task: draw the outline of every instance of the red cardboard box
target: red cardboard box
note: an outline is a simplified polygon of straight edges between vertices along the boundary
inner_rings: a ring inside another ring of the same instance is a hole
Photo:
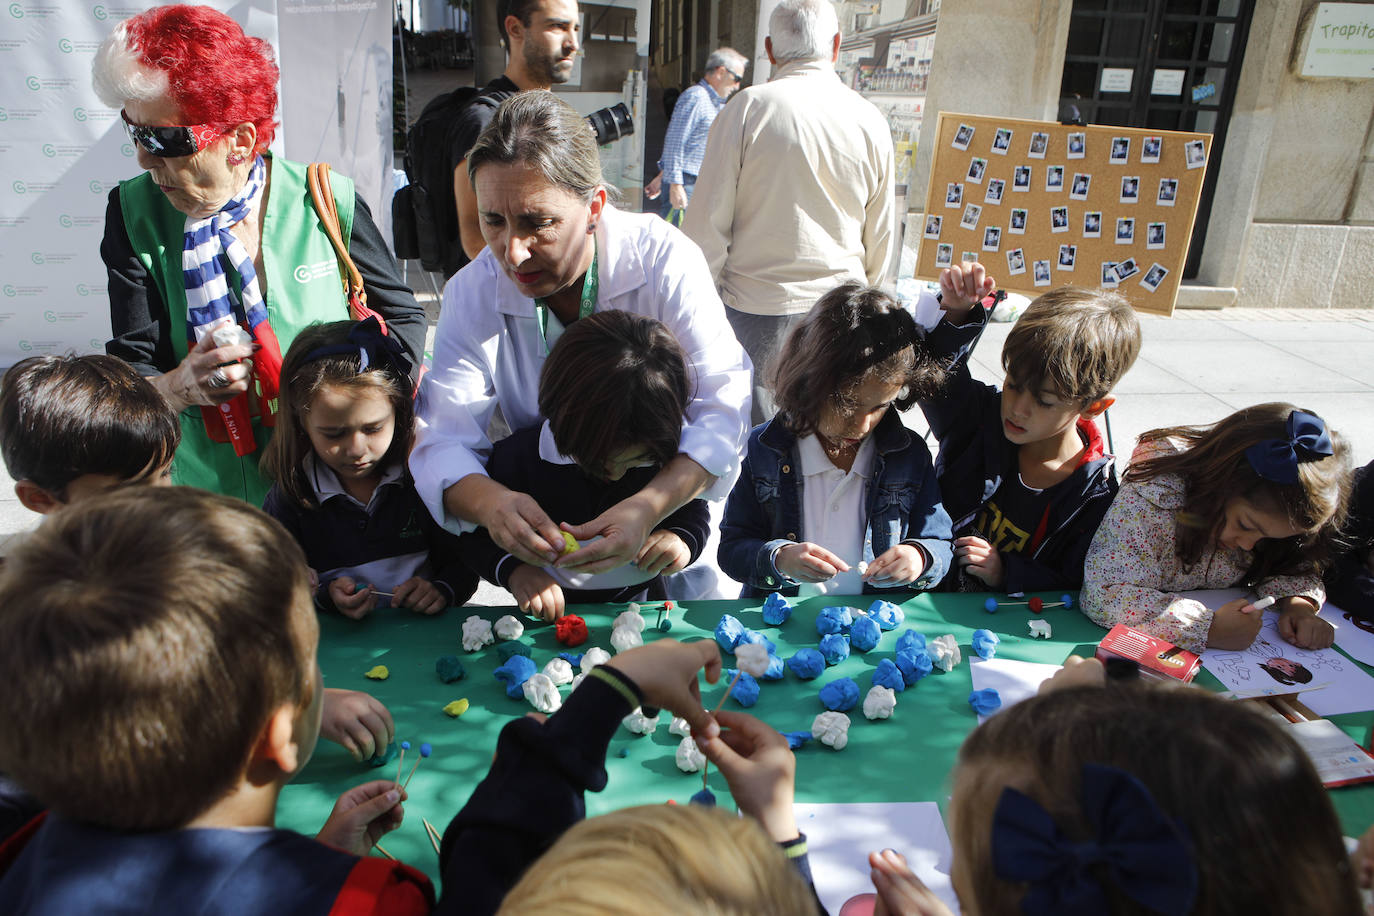
[[[1113,627],[1098,646],[1096,657],[1104,662],[1113,657],[1126,659],[1138,663],[1141,677],[1160,680],[1171,679],[1186,682],[1192,681],[1200,668],[1200,657],[1196,654],[1123,624],[1119,624]]]

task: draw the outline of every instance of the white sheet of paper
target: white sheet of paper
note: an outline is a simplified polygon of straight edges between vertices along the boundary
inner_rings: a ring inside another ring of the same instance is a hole
[[[1319,611],[1319,616],[1328,621],[1336,629],[1335,642],[1338,647],[1353,658],[1368,665],[1374,665],[1374,633],[1361,628],[1353,623],[1342,609],[1328,603]]]
[[[949,876],[952,853],[949,839],[936,802],[838,804],[820,803],[795,804],[794,809],[800,830],[807,835],[809,860],[817,893],[829,913],[839,916],[844,902],[857,895],[873,892],[867,855],[889,847],[904,855],[913,872],[956,913],[960,910]]]
[[[1063,666],[1050,664],[1028,662],[1001,658],[987,660],[974,656],[970,661],[970,674],[974,690],[993,688],[997,690],[1002,701],[1001,709],[1005,709],[1036,694],[1041,683],[1055,674]],[[988,717],[979,715],[980,724]]]

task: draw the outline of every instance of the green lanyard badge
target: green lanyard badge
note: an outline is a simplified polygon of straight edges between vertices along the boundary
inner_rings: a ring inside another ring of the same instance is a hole
[[[594,312],[597,300],[598,279],[597,255],[594,242],[593,258],[585,274],[580,300],[578,319],[586,318]],[[547,355],[549,349],[547,338],[547,330],[549,307],[545,299],[536,298],[534,302],[541,338]]]

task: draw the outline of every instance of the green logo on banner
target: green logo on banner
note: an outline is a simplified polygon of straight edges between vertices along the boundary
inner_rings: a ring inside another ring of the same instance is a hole
[[[87,115],[85,109],[82,107],[78,107],[73,110],[74,119],[78,122],[83,122],[87,120]]]
[[[104,6],[98,4],[93,7],[92,12],[95,19],[102,21],[107,20],[108,14]]]
[[[97,180],[93,180],[88,183],[88,187],[93,194],[99,194],[104,193],[101,183]]]
[[[125,143],[120,146],[120,151],[123,156],[127,158],[132,158],[136,154],[132,145],[133,144]]]
[[[61,214],[58,218],[59,225],[65,228],[69,228],[73,226],[73,221],[69,214]]]
[[[36,265],[41,265],[45,263],[43,255],[38,252],[33,252],[31,255],[31,261]]]
[[[6,109],[0,107],[0,121],[8,121],[8,114]]]
[[[3,288],[4,295],[7,297],[15,297],[18,295],[17,290],[13,285],[5,284]]]
[[[89,340],[89,344],[93,349],[100,350],[104,350],[104,341],[99,339],[93,338]]]
[[[59,40],[58,45],[58,49],[63,53],[73,53],[73,47],[69,39],[64,38]]]
[[[27,340],[21,339],[19,342],[19,348],[23,351],[27,352],[33,350],[32,344]]]
[[[56,323],[57,319],[56,313],[50,310],[45,310],[43,314],[45,320],[49,323]]]
[[[53,158],[57,155],[55,146],[51,144],[43,144],[41,148],[44,157]]]
[[[12,188],[14,192],[21,195],[26,193],[26,184],[22,181],[14,181],[12,184]]]
[[[16,19],[20,19],[24,18],[24,11],[22,6],[18,3],[12,3],[9,7],[9,12],[12,17]]]
[[[41,88],[41,84],[38,78],[33,76],[28,76],[25,81],[26,86],[32,91],[37,91]]]

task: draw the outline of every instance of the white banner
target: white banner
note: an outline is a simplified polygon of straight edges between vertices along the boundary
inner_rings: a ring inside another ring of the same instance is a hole
[[[116,23],[155,5],[16,0],[0,10],[0,69],[7,77],[0,88],[0,257],[0,368],[27,356],[55,352],[102,352],[110,331],[106,272],[99,254],[108,195],[120,180],[136,176],[140,171],[116,110],[108,109],[91,90],[91,64],[96,48]],[[384,0],[322,4],[340,10],[310,14],[313,44],[300,28],[293,28],[285,48],[278,38],[278,0],[251,0],[241,3],[207,0],[276,48],[285,83],[292,87],[311,87],[312,105],[324,109],[323,118],[334,117],[338,98],[346,99],[358,129],[350,135],[340,128],[327,138],[297,104],[292,90],[284,90],[275,152],[303,161],[325,159],[357,181],[359,192],[378,215],[389,212],[391,147],[390,15]],[[303,7],[306,3],[282,0],[282,11]],[[327,36],[328,58],[319,55],[320,35]],[[331,98],[326,106],[318,104],[326,84]]]

